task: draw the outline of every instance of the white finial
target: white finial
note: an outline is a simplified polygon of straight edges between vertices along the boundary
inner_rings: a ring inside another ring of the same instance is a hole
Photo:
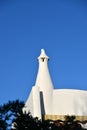
[[[44,49],[41,49],[41,53],[39,57],[37,58],[40,59],[44,58],[49,59],[49,58],[46,54]]]
[[[43,49],[41,49],[41,54],[45,54],[45,50]]]

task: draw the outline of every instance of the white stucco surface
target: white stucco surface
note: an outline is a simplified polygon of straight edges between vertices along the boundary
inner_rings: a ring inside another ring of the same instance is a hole
[[[78,115],[82,116],[80,115],[84,116],[87,115],[87,110],[86,112],[87,106],[87,91],[80,90],[68,89],[57,89],[56,91],[56,88],[53,92],[53,105],[52,105],[53,107],[52,114],[63,115],[68,115],[66,114],[73,115]]]
[[[39,87],[34,86],[33,89],[33,108],[34,106],[33,110],[34,112],[33,116],[35,117],[39,117],[41,120],[41,110],[40,97],[40,92]]]
[[[24,108],[23,111],[24,111],[28,112],[26,113],[31,112],[32,115],[34,115],[34,110],[33,97],[33,86],[29,96],[27,100]]]
[[[40,94],[39,87],[33,86],[29,97],[25,105],[24,110],[24,111],[29,112],[29,110],[31,114],[35,117],[39,117],[41,120],[41,111],[40,98]]]

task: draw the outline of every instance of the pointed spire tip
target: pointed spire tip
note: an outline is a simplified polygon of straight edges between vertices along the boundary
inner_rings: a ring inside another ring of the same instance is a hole
[[[49,58],[46,54],[44,49],[41,49],[41,53],[39,57],[38,58],[38,59],[42,58],[46,58],[49,59]]]
[[[41,54],[45,54],[45,50],[43,49],[41,49]]]

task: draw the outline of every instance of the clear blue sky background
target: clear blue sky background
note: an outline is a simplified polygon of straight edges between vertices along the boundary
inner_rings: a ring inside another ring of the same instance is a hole
[[[87,0],[0,0],[0,104],[7,102],[9,100],[13,100],[17,99],[26,101],[27,98],[32,87],[35,83],[38,67],[37,57],[39,56],[41,48],[45,49],[48,56],[50,57],[49,66],[50,71],[55,88],[59,88],[82,89],[87,90]]]

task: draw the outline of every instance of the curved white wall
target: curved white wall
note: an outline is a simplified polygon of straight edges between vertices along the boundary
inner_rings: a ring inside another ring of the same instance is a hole
[[[54,90],[53,93],[53,101],[52,108],[53,106],[52,110],[52,114],[55,115],[68,115],[66,114],[74,115],[78,115],[87,116],[87,91],[80,90],[64,89],[56,89],[58,90]]]

